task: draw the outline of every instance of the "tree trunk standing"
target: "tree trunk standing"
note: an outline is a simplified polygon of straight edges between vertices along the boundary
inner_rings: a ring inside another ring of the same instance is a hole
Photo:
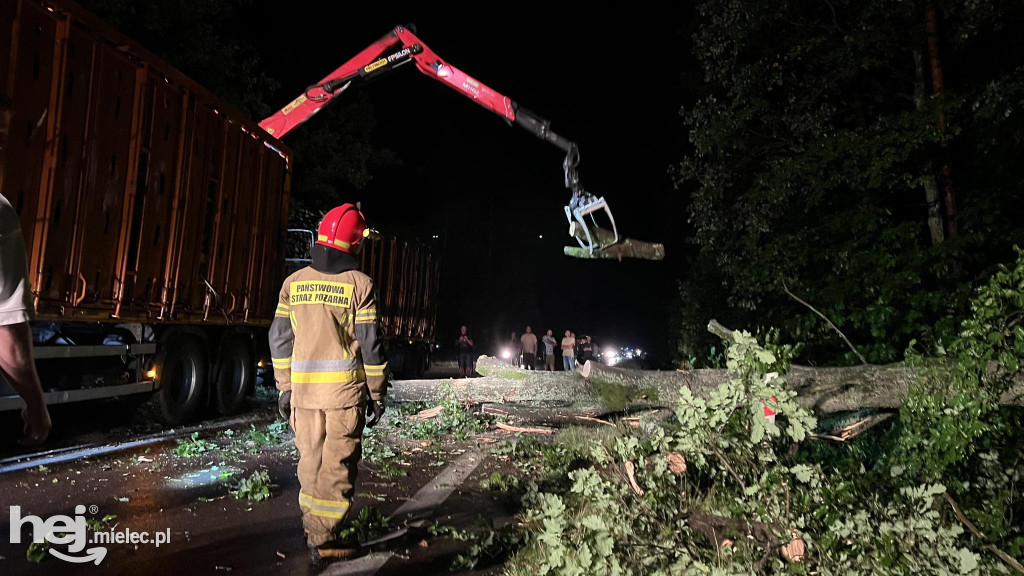
[[[936,178],[934,172],[933,164],[930,159],[924,166],[924,187],[927,205],[927,220],[933,246],[940,244],[945,238],[940,207],[941,200]],[[915,77],[913,97],[915,108],[920,112],[924,106],[925,96],[925,89],[923,63],[923,54],[916,49],[913,53],[915,68]]]
[[[947,221],[947,234],[949,238],[956,238],[958,234],[956,219],[956,197],[952,179],[948,145],[946,138],[946,125],[941,102],[944,94],[941,61],[939,53],[937,29],[937,15],[933,0],[929,0],[926,5],[926,25],[932,84],[932,95],[940,101],[937,113],[937,123],[940,135],[940,149],[942,164],[943,188]]]

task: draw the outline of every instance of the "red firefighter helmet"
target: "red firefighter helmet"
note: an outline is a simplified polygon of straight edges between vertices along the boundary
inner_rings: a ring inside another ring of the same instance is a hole
[[[345,204],[332,209],[326,214],[319,226],[317,244],[350,253],[355,251],[356,247],[363,238],[368,236],[369,231],[365,218],[359,209],[354,204]]]

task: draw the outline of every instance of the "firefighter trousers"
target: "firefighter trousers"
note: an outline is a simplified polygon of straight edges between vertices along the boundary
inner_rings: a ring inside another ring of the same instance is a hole
[[[298,477],[300,484],[299,503],[309,546],[314,547],[322,545],[333,539],[347,516],[353,497],[358,465],[362,454],[361,440],[366,417],[364,407],[326,410],[293,408],[291,424],[295,432],[296,446],[299,452]]]

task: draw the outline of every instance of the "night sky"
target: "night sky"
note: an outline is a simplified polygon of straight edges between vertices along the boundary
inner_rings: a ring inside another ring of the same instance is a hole
[[[359,200],[373,223],[398,228],[434,241],[446,264],[441,286],[442,306],[437,321],[439,342],[450,345],[463,322],[478,339],[508,338],[512,329],[521,334],[526,323],[539,331],[590,333],[602,343],[660,348],[671,345],[666,329],[676,279],[683,273],[682,255],[686,218],[684,193],[674,190],[667,169],[682,157],[686,134],[678,113],[688,94],[683,72],[692,63],[684,9],[661,5],[626,15],[618,11],[559,14],[510,10],[504,18],[495,11],[406,9],[376,2],[372,9],[331,17],[303,8],[284,10],[279,2],[264,2],[252,18],[252,25],[277,31],[259,35],[259,46],[270,73],[283,84],[276,108],[286,103],[398,24],[414,24],[421,40],[452,65],[550,121],[555,132],[576,142],[581,151],[580,180],[591,193],[607,198],[622,235],[666,244],[667,257],[663,262],[578,260],[563,255],[562,246],[572,243],[562,207],[569,201],[562,168],[563,152],[420,72],[411,64],[372,84],[360,86],[375,106],[375,145],[395,152],[404,165],[378,174]],[[341,97],[353,97],[355,87]]]

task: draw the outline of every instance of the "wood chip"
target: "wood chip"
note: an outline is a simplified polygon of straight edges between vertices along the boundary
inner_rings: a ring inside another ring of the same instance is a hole
[[[632,489],[639,496],[644,496],[644,491],[638,484],[635,477],[635,466],[632,461],[626,461],[625,466],[626,470],[628,479]]]
[[[844,442],[851,439],[868,430],[894,417],[894,413],[883,413],[870,416],[838,431],[839,436],[831,434],[811,434],[810,437],[816,439],[825,439],[840,442]]]
[[[286,555],[283,553],[279,551],[276,553],[280,558],[285,559],[286,559]]]
[[[615,427],[615,424],[601,419],[584,416],[576,416],[575,418],[582,420],[595,422],[610,426]]]
[[[806,546],[798,531],[794,529],[791,532],[791,541],[781,548],[781,555],[786,559],[797,564],[802,561],[806,553]]]
[[[685,459],[679,452],[672,452],[668,454],[669,469],[672,473],[679,476],[685,473],[687,468]]]
[[[549,428],[524,428],[511,426],[503,423],[496,423],[495,426],[499,429],[515,433],[533,433],[550,435],[554,433],[554,430]]]
[[[436,406],[436,407],[424,410],[414,415],[408,417],[408,420],[413,421],[423,421],[439,416],[443,410],[443,406]]]
[[[429,543],[425,539],[420,541],[419,546],[421,548],[427,548],[429,547]]]

